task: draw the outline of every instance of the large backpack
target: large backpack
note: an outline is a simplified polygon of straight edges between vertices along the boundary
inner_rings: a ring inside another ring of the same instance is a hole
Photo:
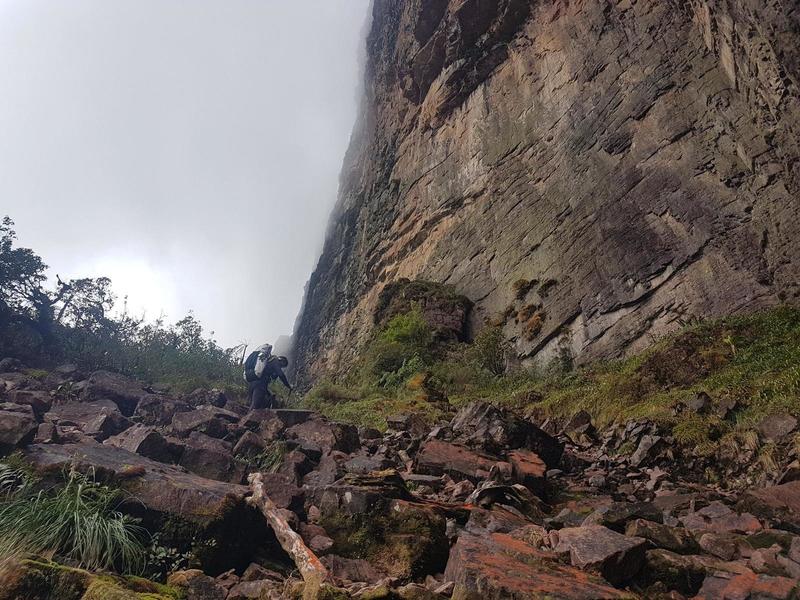
[[[244,378],[248,383],[257,381],[262,377],[265,368],[270,356],[268,353],[259,350],[251,353],[244,362]]]

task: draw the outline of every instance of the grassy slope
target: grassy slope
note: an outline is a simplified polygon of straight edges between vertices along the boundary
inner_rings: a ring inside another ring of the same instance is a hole
[[[672,427],[678,440],[685,443],[714,444],[732,440],[732,436],[742,436],[768,414],[786,411],[800,417],[800,309],[781,307],[767,312],[700,323],[662,340],[643,353],[624,360],[593,364],[569,373],[551,373],[523,372],[494,377],[465,363],[468,351],[428,366],[428,372],[435,375],[448,404],[429,404],[422,375],[411,377],[405,386],[390,390],[367,386],[348,388],[327,383],[314,390],[305,403],[335,419],[384,428],[386,416],[408,412],[419,412],[433,419],[471,400],[482,399],[523,410],[534,410],[541,416],[568,417],[582,409],[587,410],[599,425],[639,418],[651,419]],[[673,407],[695,396],[700,391],[711,396],[714,406],[735,401],[736,407],[725,421],[715,416],[700,416],[690,411],[675,416]]]

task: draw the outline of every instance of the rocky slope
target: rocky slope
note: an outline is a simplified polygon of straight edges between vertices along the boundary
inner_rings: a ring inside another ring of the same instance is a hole
[[[297,368],[307,379],[347,364],[370,328],[381,288],[401,277],[449,283],[475,303],[474,325],[490,320],[500,323],[524,360],[547,359],[565,350],[582,360],[634,352],[693,317],[721,315],[799,299],[800,270],[792,255],[799,239],[797,207],[800,184],[800,52],[800,10],[794,2],[751,0],[542,0],[389,0],[375,3],[369,37],[364,110],[344,167],[338,205],[295,332]]]
[[[295,598],[417,600],[679,598],[796,599],[800,574],[800,471],[797,467],[796,418],[773,417],[758,434],[793,461],[774,485],[733,492],[727,487],[698,483],[704,465],[654,424],[642,420],[598,431],[584,412],[563,423],[540,422],[482,403],[473,403],[432,429],[414,415],[397,415],[386,433],[328,421],[307,410],[250,411],[218,392],[200,390],[184,398],[171,397],[113,373],[97,372],[86,378],[72,367],[50,373],[0,372],[0,448],[4,455],[13,451],[45,485],[69,465],[130,492],[125,508],[161,540],[190,553],[189,568],[169,574],[168,589],[140,579],[121,580],[38,561],[24,561],[0,587],[0,599],[135,600],[184,597],[191,600],[291,599]],[[247,503],[246,474],[258,473],[281,518],[300,534],[306,547],[319,558],[328,577],[316,594],[304,585],[261,514]],[[701,399],[688,410],[708,411]],[[743,460],[735,468],[750,469]]]

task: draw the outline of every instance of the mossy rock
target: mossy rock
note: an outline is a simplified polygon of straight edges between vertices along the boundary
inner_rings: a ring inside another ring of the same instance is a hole
[[[386,325],[393,317],[407,313],[416,307],[420,308],[426,320],[439,338],[465,340],[466,321],[473,304],[466,296],[458,294],[452,286],[435,282],[416,280],[412,281],[404,278],[386,285],[380,294],[373,316],[374,323],[378,326]]]
[[[4,577],[0,589],[0,600],[183,600],[183,595],[177,590],[141,578],[133,577],[124,578],[107,575],[95,575],[84,570],[65,566],[56,563],[34,560],[23,560]]]
[[[334,553],[349,558],[362,558],[367,560],[379,570],[395,577],[416,579],[443,571],[448,559],[448,544],[445,532],[446,526],[446,517],[434,508],[400,500],[379,503],[368,513],[356,515],[337,513],[324,515],[321,524],[334,541]]]
[[[97,577],[90,584],[81,600],[181,600],[184,596],[180,593],[170,588],[142,580],[135,581],[135,586],[129,587],[125,586],[126,581],[103,577]]]
[[[92,580],[92,575],[85,571],[64,566],[53,563],[30,560],[23,560],[9,570],[3,579],[0,591],[0,600],[50,600],[54,598],[61,600],[81,600]]]

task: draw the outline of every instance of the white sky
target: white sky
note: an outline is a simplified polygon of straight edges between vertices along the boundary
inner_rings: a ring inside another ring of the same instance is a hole
[[[192,310],[223,346],[245,341],[259,344],[291,331],[305,285],[321,249],[327,218],[335,200],[339,172],[356,114],[364,26],[370,0],[0,0],[0,214],[13,217],[21,244],[33,248],[61,277],[109,275],[119,296],[129,295],[129,308],[155,318],[162,312],[173,322]]]

